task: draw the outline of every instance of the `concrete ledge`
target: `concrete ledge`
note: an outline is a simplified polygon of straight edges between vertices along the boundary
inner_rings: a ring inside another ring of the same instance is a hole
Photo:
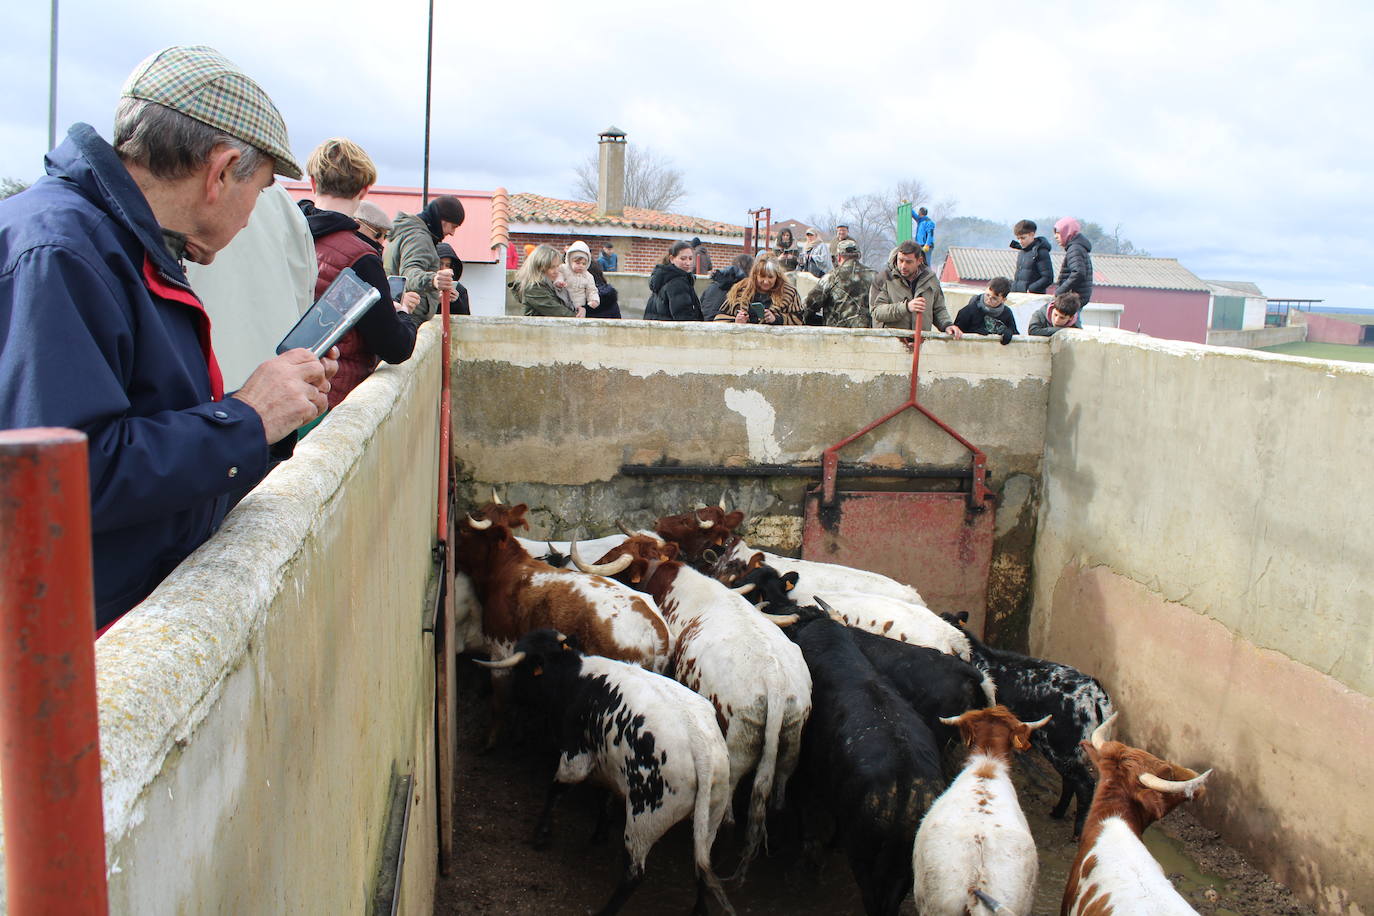
[[[1207,334],[1207,344],[1212,346],[1254,349],[1307,340],[1308,328],[1304,324],[1285,327],[1261,328],[1242,330],[1209,330]]]
[[[426,702],[432,702],[432,645],[427,656],[419,630],[420,604],[427,577],[437,459],[434,453],[439,345],[437,321],[422,328],[412,360],[399,367],[384,366],[364,383],[230,514],[220,532],[185,561],[144,603],[123,618],[96,644],[111,912],[360,911],[381,831],[373,830],[390,776],[364,755],[327,764],[318,755],[326,749],[340,750],[369,728],[365,707],[339,708],[355,690],[376,691],[375,703],[392,705],[396,720],[366,736],[377,755],[409,762],[431,810],[414,815],[416,853],[409,861],[432,877],[408,875],[414,913],[423,911],[432,891],[433,801]],[[391,544],[405,560],[376,562],[370,534],[342,530],[375,518],[370,503],[381,504]],[[361,673],[370,659],[385,676],[381,685]],[[377,469],[396,480],[375,480]],[[394,601],[376,602],[379,589]],[[358,679],[352,689],[339,676]]]

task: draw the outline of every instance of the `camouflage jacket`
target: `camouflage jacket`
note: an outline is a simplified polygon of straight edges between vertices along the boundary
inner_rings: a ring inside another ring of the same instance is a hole
[[[869,291],[873,282],[874,272],[857,261],[845,261],[824,276],[806,298],[805,309],[807,323],[835,327],[870,328]]]

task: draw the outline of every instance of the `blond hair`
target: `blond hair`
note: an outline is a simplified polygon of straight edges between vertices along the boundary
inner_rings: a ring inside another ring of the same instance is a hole
[[[540,244],[525,259],[516,272],[514,280],[523,296],[533,286],[547,279],[545,272],[563,263],[563,257],[557,249],[548,245]]]
[[[376,167],[366,152],[354,142],[345,138],[332,138],[321,143],[311,154],[306,163],[306,171],[314,182],[317,192],[331,196],[349,199],[357,196],[377,181]]]

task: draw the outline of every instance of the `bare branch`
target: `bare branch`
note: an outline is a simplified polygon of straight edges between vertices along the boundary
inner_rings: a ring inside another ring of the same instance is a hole
[[[627,148],[625,198],[625,206],[668,211],[687,196],[683,173],[672,165],[671,161],[652,150],[630,143]],[[583,200],[596,200],[599,175],[598,154],[593,154],[575,167],[576,179],[573,186],[573,194]]]

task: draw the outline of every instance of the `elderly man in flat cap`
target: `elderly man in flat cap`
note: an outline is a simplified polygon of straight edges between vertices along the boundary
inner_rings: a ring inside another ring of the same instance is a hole
[[[183,261],[208,264],[246,224],[260,193],[278,174],[300,178],[281,115],[261,88],[215,50],[198,46],[167,48],[142,61],[126,82],[115,117],[113,146],[80,122],[46,159],[47,175],[26,191],[0,203],[0,427],[62,426],[85,432],[89,450],[97,626],[103,628],[147,596],[163,577],[217,529],[232,501],[267,473],[271,447],[323,412],[336,363],[297,349],[265,361],[227,398],[212,344],[210,320],[187,282]]]

